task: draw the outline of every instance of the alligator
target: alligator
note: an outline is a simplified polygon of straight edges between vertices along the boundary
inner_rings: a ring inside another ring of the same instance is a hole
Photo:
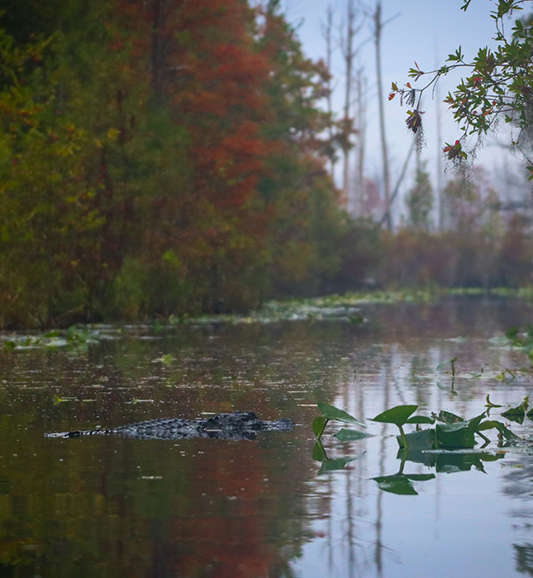
[[[291,431],[295,424],[291,419],[285,418],[274,421],[264,421],[260,419],[252,412],[236,412],[232,413],[220,413],[208,417],[195,419],[169,418],[157,419],[133,423],[112,428],[102,428],[91,430],[46,433],[45,437],[62,438],[72,438],[95,435],[115,435],[138,439],[162,439],[173,440],[197,438],[209,438],[243,440],[254,440],[260,431]]]

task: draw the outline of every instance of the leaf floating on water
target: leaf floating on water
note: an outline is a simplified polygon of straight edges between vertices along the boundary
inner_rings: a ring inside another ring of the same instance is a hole
[[[57,330],[52,330],[54,331],[50,331],[44,334],[43,337],[48,338],[60,337],[60,332]]]
[[[53,399],[54,404],[56,405],[60,403],[72,401],[78,401],[78,398],[74,397],[60,397],[54,394]]]
[[[494,376],[497,381],[502,382],[508,384],[512,382],[516,377],[515,372],[507,369],[505,369],[498,373]],[[509,378],[506,378],[508,374]]]
[[[16,342],[11,340],[9,340],[4,342],[2,350],[4,353],[8,353],[14,350],[17,346]]]
[[[356,441],[374,436],[368,433],[355,430],[351,430],[343,428],[333,436],[342,442]]]
[[[152,363],[161,363],[165,365],[171,365],[174,361],[175,357],[171,354],[165,354],[160,357],[156,359],[153,360]]]

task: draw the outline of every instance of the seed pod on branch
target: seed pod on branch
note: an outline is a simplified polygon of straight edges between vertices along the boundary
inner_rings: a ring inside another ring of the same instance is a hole
[[[411,130],[415,135],[422,127],[422,120],[421,115],[424,113],[415,109],[414,111],[407,111],[408,117],[406,120],[406,124],[409,130]]]

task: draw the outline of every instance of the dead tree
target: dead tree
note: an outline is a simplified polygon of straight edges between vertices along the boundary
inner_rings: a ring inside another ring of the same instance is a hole
[[[343,112],[343,117],[341,121],[341,147],[343,155],[343,170],[342,189],[343,193],[341,201],[341,205],[347,209],[349,205],[350,183],[350,152],[353,147],[351,138],[355,132],[352,114],[352,94],[354,70],[357,55],[363,43],[356,45],[356,39],[358,34],[361,30],[364,23],[364,19],[361,11],[357,8],[355,0],[348,0],[345,24],[341,27],[340,38],[340,46],[342,55],[344,60],[345,74],[345,90]]]
[[[328,126],[328,132],[330,151],[330,170],[333,175],[337,159],[335,153],[334,140],[335,142],[334,126],[332,120],[334,115],[333,110],[333,72],[332,72],[334,48],[333,43],[333,9],[331,5],[328,5],[325,25],[322,28],[323,35],[326,45],[326,64],[329,75],[327,81],[327,110],[330,117],[330,122]]]
[[[388,230],[392,232],[391,203],[391,188],[390,171],[389,154],[386,133],[384,103],[384,94],[382,77],[381,44],[383,25],[381,0],[377,0],[376,7],[373,17],[374,23],[374,36],[376,59],[377,91],[378,95],[380,130],[380,135],[382,154],[383,181],[385,200],[385,222]]]

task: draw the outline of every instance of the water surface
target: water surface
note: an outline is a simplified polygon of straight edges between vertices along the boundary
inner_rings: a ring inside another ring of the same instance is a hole
[[[331,436],[339,427],[329,424],[323,443],[329,459],[354,458],[343,470],[321,473],[321,463],[313,459],[314,436],[310,427],[318,401],[334,404],[365,420],[396,404],[419,404],[422,414],[444,409],[469,418],[483,412],[487,393],[494,404],[517,405],[531,390],[532,378],[525,372],[503,382],[495,378],[503,370],[528,366],[527,356],[498,339],[507,328],[533,320],[533,309],[525,303],[508,300],[453,298],[437,304],[403,304],[366,306],[362,311],[369,322],[362,326],[345,318],[274,323],[194,325],[154,330],[149,326],[103,328],[100,341],[83,350],[26,349],[0,355],[0,576],[57,578],[86,576],[254,578],[292,576],[305,578],[491,576],[533,575],[533,459],[527,449],[501,451],[493,434],[484,460],[465,457],[399,460],[394,428],[369,421],[370,439],[342,444]],[[202,413],[251,409],[264,419],[292,417],[298,425],[293,432],[262,433],[255,441],[213,440],[139,440],[102,436],[63,440],[44,438],[44,432],[107,427],[157,417],[199,417]],[[381,490],[373,478],[398,473],[435,475],[432,479],[412,482],[417,495],[399,495]],[[457,356],[454,388],[447,365],[436,366]],[[512,429],[527,438],[531,427],[512,425]]]

